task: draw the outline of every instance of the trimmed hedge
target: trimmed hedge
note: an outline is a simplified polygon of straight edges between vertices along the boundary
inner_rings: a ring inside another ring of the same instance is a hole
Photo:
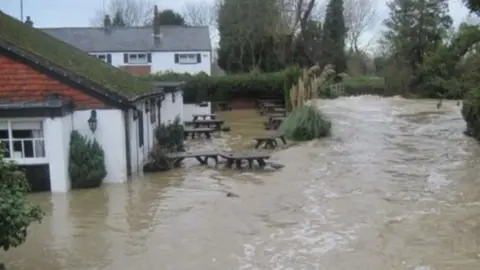
[[[290,105],[290,90],[293,84],[297,83],[299,77],[302,73],[301,69],[297,67],[291,67],[279,72],[269,73],[250,73],[220,76],[209,76],[204,73],[196,75],[172,73],[166,73],[144,77],[143,80],[162,81],[185,81],[184,92],[184,101],[188,103],[193,103],[205,101],[230,101],[234,99],[275,99],[284,100],[288,110]],[[369,94],[386,95],[383,78],[375,77],[346,77],[343,82],[345,85],[345,95],[354,95]]]

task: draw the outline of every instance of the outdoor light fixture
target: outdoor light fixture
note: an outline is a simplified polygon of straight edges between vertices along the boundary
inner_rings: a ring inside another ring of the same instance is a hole
[[[175,92],[171,92],[172,98],[172,102],[175,103]]]
[[[92,109],[90,118],[88,119],[88,123],[89,127],[93,134],[96,131],[97,127],[97,117],[96,110],[93,110]]]
[[[139,113],[136,109],[134,110],[133,111],[133,120],[137,120],[138,118],[138,113]]]
[[[148,101],[145,101],[145,111],[147,114],[150,110],[150,105]]]
[[[164,98],[162,95],[161,99],[157,100],[157,107],[161,107],[161,104]]]

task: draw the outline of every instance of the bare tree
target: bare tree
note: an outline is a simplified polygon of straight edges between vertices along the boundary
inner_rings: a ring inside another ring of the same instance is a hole
[[[345,24],[347,28],[347,42],[353,50],[356,53],[360,52],[359,43],[360,43],[360,39],[365,32],[372,29],[375,25],[376,21],[375,18],[376,13],[375,6],[375,0],[345,0],[344,5],[344,12]]]
[[[211,26],[216,27],[217,7],[216,3],[212,4],[205,2],[189,2],[184,4],[182,14],[185,20],[188,25],[197,26]]]
[[[150,0],[110,0],[103,9],[97,10],[94,16],[91,20],[91,24],[95,26],[99,26],[103,25],[104,17],[108,14],[113,18],[115,14],[119,13],[122,17],[127,27],[128,26],[142,26],[151,21],[153,17],[153,11],[154,3]]]

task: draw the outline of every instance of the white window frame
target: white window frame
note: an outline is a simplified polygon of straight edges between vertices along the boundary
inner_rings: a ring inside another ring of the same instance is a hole
[[[0,119],[0,124],[7,124],[8,138],[6,139],[0,139],[0,142],[8,142],[8,150],[10,154],[10,158],[4,158],[7,160],[16,162],[18,164],[22,165],[43,164],[47,164],[48,162],[46,151],[44,122],[43,119],[35,118],[30,118],[26,119]],[[13,138],[13,133],[12,124],[19,123],[33,123],[31,122],[39,123],[42,131],[42,138],[27,138],[19,139]],[[34,157],[24,157],[25,155],[24,145],[26,141],[32,141]],[[15,157],[14,146],[14,142],[21,142],[22,146],[21,157]],[[43,156],[35,156],[37,155],[35,147],[36,143],[43,143]]]
[[[106,53],[94,53],[90,54],[90,55],[98,59],[107,63],[108,63],[108,54]]]
[[[177,53],[178,57],[178,64],[196,64],[198,63],[197,54],[198,53]]]
[[[128,62],[126,63],[131,64],[148,64],[148,57],[147,53],[129,53],[127,54],[128,56],[127,58]],[[139,59],[142,58],[144,59]]]

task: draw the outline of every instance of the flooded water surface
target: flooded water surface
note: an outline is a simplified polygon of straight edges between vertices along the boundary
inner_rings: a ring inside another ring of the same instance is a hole
[[[127,184],[107,185],[100,189],[76,191],[66,195],[34,194],[30,198],[48,212],[43,222],[32,226],[26,243],[19,248],[0,254],[0,259],[11,269],[60,270],[169,269],[278,269],[365,270],[412,269],[419,270],[480,270],[480,149],[476,142],[462,134],[465,124],[455,102],[445,102],[441,109],[437,110],[435,101],[421,101],[363,96],[318,101],[317,105],[331,118],[334,125],[332,138],[299,144],[274,153],[272,159],[287,166],[277,171],[240,171],[199,167],[194,161],[187,161],[184,168],[165,173],[151,174]],[[210,149],[243,149],[253,147],[252,137],[262,132],[262,118],[252,111],[227,112],[224,116],[233,131],[213,140],[193,142],[192,147]],[[225,195],[228,191],[236,193],[240,198],[230,198]]]

